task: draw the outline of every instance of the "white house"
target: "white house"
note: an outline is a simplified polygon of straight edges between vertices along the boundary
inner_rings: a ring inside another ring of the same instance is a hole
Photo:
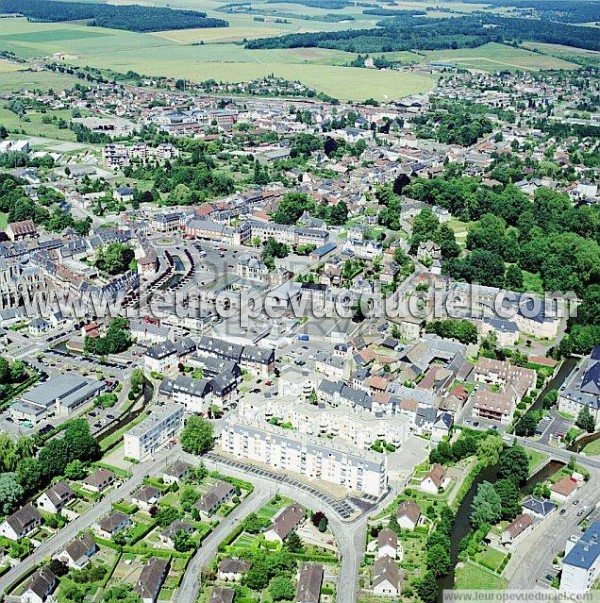
[[[74,540],[53,557],[64,563],[71,569],[80,570],[88,564],[91,558],[97,550],[97,546],[94,540],[88,533]]]
[[[42,519],[38,510],[32,504],[28,504],[23,507],[6,518],[0,525],[0,536],[3,536],[11,540],[16,541],[27,536],[28,534],[41,525]]]
[[[74,492],[66,482],[60,481],[53,486],[38,498],[36,502],[37,507],[47,512],[56,514],[61,512],[64,507],[71,501],[75,499],[76,496]]]
[[[391,597],[398,597],[400,590],[400,574],[398,566],[394,560],[388,556],[384,556],[375,560],[373,574],[373,594],[378,596]]]
[[[422,491],[432,494],[439,494],[441,489],[445,488],[449,484],[450,480],[447,476],[445,470],[440,464],[436,463],[425,478],[421,481],[420,487]]]

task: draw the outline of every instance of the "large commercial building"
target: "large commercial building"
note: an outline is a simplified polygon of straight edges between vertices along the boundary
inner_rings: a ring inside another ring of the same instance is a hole
[[[125,457],[139,461],[151,454],[163,444],[174,437],[183,425],[184,409],[182,405],[174,404],[165,406],[154,411],[145,419],[124,435],[124,453]]]
[[[53,413],[65,417],[73,416],[86,404],[99,395],[104,390],[106,383],[102,381],[87,379],[75,374],[64,374],[49,380],[45,383],[39,385],[22,395],[20,400],[16,402],[10,407],[10,411],[14,418],[29,420],[34,423]]]
[[[301,435],[272,425],[255,422],[249,419],[229,418],[222,423],[221,444],[223,451],[236,457],[265,464],[274,469],[293,472],[310,479],[315,479],[339,485],[348,490],[378,496],[386,491],[388,480],[386,456],[372,452],[360,451],[351,446],[346,446],[305,434]]]
[[[571,539],[567,542],[560,584],[560,590],[569,594],[579,594],[590,590],[600,575],[600,521],[594,521],[581,537],[577,540]]]

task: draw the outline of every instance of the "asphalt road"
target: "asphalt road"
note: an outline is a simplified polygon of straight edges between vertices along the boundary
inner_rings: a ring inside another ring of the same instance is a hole
[[[201,573],[203,568],[209,565],[216,553],[221,542],[235,529],[236,525],[248,515],[259,510],[270,498],[272,494],[268,486],[258,483],[252,493],[219,524],[203,542],[201,546],[189,563],[177,594],[177,603],[196,603],[200,586]]]
[[[172,450],[165,450],[157,453],[156,458],[139,464],[134,467],[132,476],[120,486],[108,494],[100,501],[92,506],[75,520],[69,523],[52,537],[45,541],[28,557],[0,578],[0,593],[3,593],[6,588],[25,575],[46,557],[51,556],[60,550],[75,538],[80,531],[87,529],[108,513],[111,508],[112,503],[122,498],[127,498],[141,483],[145,476],[156,472],[174,460]]]

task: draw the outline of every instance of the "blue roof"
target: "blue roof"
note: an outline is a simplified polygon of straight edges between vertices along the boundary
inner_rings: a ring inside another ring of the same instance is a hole
[[[327,244],[320,246],[311,252],[319,257],[321,257],[332,251],[337,247],[336,244],[332,243],[327,243]]]
[[[579,541],[574,546],[565,557],[563,563],[572,566],[589,570],[596,561],[600,555],[600,521],[594,521],[581,537]]]

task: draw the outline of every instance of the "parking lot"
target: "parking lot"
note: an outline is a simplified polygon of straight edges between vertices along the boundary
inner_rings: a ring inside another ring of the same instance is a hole
[[[216,463],[221,463],[244,472],[250,475],[282,483],[299,489],[309,493],[319,499],[333,509],[342,519],[347,521],[353,518],[358,512],[362,513],[372,509],[375,505],[376,500],[372,497],[362,497],[360,508],[349,499],[335,499],[324,492],[305,482],[268,470],[235,460],[225,458],[213,453],[208,453],[206,456],[212,461]]]

